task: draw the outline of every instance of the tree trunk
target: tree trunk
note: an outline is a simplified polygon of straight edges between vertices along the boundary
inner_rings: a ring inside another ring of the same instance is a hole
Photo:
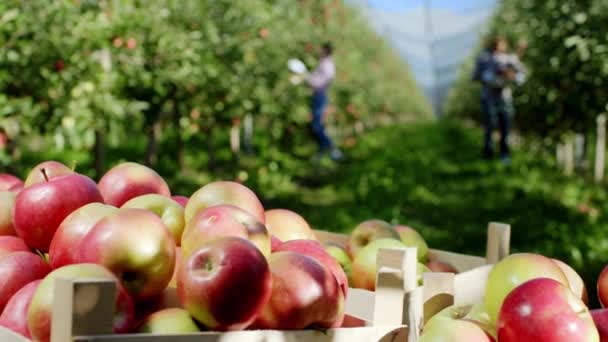
[[[152,167],[156,165],[158,160],[157,147],[157,131],[160,126],[160,122],[156,121],[154,123],[146,127],[146,131],[148,139],[145,159],[146,165]]]
[[[94,156],[94,161],[96,177],[99,179],[105,172],[105,141],[104,132],[100,129],[95,129]]]

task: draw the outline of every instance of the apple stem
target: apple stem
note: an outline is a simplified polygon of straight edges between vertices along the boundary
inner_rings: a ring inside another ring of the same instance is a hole
[[[47,183],[49,180],[48,176],[46,172],[45,168],[41,168],[41,170],[40,170],[43,175],[44,178]]]

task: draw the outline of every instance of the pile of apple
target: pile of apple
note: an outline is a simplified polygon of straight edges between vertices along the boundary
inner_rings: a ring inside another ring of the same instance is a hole
[[[115,166],[97,182],[55,161],[46,161],[33,168],[24,182],[8,173],[0,176],[0,325],[36,341],[50,341],[54,280],[59,277],[108,279],[115,282],[118,290],[113,327],[116,333],[148,332],[159,333],[186,333],[206,330],[281,329],[330,328],[343,326],[345,301],[349,286],[346,274],[336,260],[316,238],[313,231],[302,217],[292,211],[281,209],[265,210],[255,193],[237,182],[220,181],[207,184],[188,197],[172,196],[169,187],[159,174],[146,166],[129,162]],[[179,300],[169,300],[176,293]]]
[[[483,342],[498,341],[503,342],[536,341],[568,342],[577,341],[593,342],[608,341],[608,309],[589,309],[586,287],[582,279],[572,267],[559,260],[532,253],[520,253],[510,255],[493,266],[488,277],[483,301],[470,306],[450,306],[432,317],[425,325],[419,342],[449,341],[456,342]],[[598,277],[597,288],[602,308],[608,305],[608,266]]]

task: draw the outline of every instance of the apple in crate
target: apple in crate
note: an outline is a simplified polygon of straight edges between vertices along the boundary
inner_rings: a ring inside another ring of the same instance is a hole
[[[0,316],[0,326],[4,327],[17,333],[22,335],[27,338],[31,338],[28,326],[27,319],[28,310],[33,296],[40,283],[42,282],[42,278],[29,283],[23,287],[12,296],[6,305],[5,309]]]
[[[102,203],[103,199],[95,182],[88,177],[77,173],[71,173],[66,175],[58,176],[49,180],[31,185],[21,191],[16,197],[13,220],[14,227],[18,235],[25,240],[27,245],[43,252],[48,252],[51,241],[58,227],[67,216],[77,209],[89,203],[98,202]]]
[[[170,198],[170,190],[164,179],[154,170],[146,166],[136,163],[130,162],[126,162],[115,166],[103,175],[99,182],[99,188],[106,203],[120,208],[124,203],[133,198],[147,194],[159,194]]]
[[[430,260],[425,264],[427,268],[433,272],[439,272],[452,273],[456,274],[459,273],[457,269],[449,263],[437,260]]]
[[[344,316],[344,296],[336,278],[326,267],[312,258],[302,254],[287,251],[274,253],[268,258],[272,279],[272,293],[270,299],[254,323],[254,327],[260,329],[295,330],[304,329],[311,326],[322,328],[331,328],[338,327],[342,324]]]
[[[39,285],[32,298],[28,312],[27,319],[29,330],[34,341],[41,341],[46,342],[50,340],[50,333],[52,317],[52,309],[55,286],[55,281],[57,278],[92,279],[98,279],[111,280],[116,282],[117,292],[113,325],[113,329],[115,333],[126,333],[130,331],[134,328],[134,304],[131,298],[115,276],[108,269],[96,264],[83,263],[60,267],[47,275]]]
[[[442,342],[446,341],[453,342],[493,342],[497,339],[491,334],[491,328],[484,322],[480,322],[468,317],[473,306],[450,306],[441,311],[431,318],[428,321],[424,326],[419,342]]]
[[[178,203],[172,199],[158,194],[148,194],[133,198],[122,205],[122,208],[136,208],[145,209],[153,212],[160,217],[173,237],[176,245],[180,247],[181,241],[181,237],[185,226],[184,217],[184,208]]]
[[[116,212],[118,208],[100,203],[90,203],[79,208],[66,217],[62,222],[55,233],[51,242],[49,250],[49,263],[53,269],[78,262],[78,247],[82,240],[98,221]]]
[[[240,208],[232,205],[218,205],[204,209],[191,219],[187,223],[183,233],[181,246],[184,257],[188,256],[204,242],[213,239],[231,236],[244,238],[249,240],[266,256],[270,255],[271,247],[270,236],[265,226],[252,215]]]
[[[368,220],[361,223],[351,232],[348,244],[348,251],[353,258],[357,255],[358,251],[363,248],[374,240],[390,238],[400,241],[400,237],[396,230],[387,222],[380,220],[374,219],[372,220]]]
[[[89,232],[82,241],[79,247],[78,261],[82,263],[96,263],[104,266],[115,274],[135,300],[144,300],[160,295],[170,282],[175,266],[175,244],[168,230],[160,218],[152,212],[142,209],[124,208],[100,220]]]
[[[171,334],[184,334],[201,332],[194,320],[186,310],[179,308],[170,308],[166,309],[160,310],[148,316],[138,330],[138,333],[149,333],[158,335]]]
[[[576,341],[599,342],[599,335],[591,315],[584,303],[574,295],[567,285],[550,278],[536,278],[523,283],[512,290],[506,297],[500,310],[497,325],[498,341],[505,342],[536,341],[569,342]]]
[[[572,267],[565,263],[557,259],[552,259],[560,268],[564,273],[567,277],[570,288],[576,296],[580,299],[586,304],[588,304],[588,296],[587,292],[586,287],[583,280],[580,276]]]
[[[13,214],[14,206],[16,198],[16,193],[8,191],[0,191],[0,235],[17,235],[13,225]]]
[[[417,256],[418,260],[424,263],[427,259],[428,247],[425,241],[419,233],[414,229],[408,226],[402,225],[397,225],[393,227],[398,233],[402,242],[407,246],[417,248]]]
[[[185,208],[189,200],[189,198],[185,196],[178,195],[174,195],[170,197],[176,202],[180,204],[183,208]]]
[[[177,287],[178,295],[183,307],[198,321],[211,330],[243,330],[251,324],[269,300],[271,293],[271,276],[269,266],[263,254],[248,240],[236,237],[223,237],[203,243],[187,257],[183,259],[179,269]]]
[[[325,249],[338,263],[342,268],[348,280],[348,284],[352,284],[352,261],[346,250],[339,246],[330,243],[325,245]]]
[[[311,228],[304,218],[295,212],[285,209],[273,209],[265,211],[266,226],[270,233],[283,242],[298,239],[306,239],[317,240]]]
[[[598,298],[600,303],[603,308],[608,307],[608,266],[606,266],[601,272],[598,278],[597,285],[597,290]]]
[[[30,248],[25,244],[24,240],[18,237],[14,236],[0,236],[0,259],[1,259],[15,252],[31,252]]]
[[[291,240],[283,243],[278,247],[277,252],[284,251],[289,251],[307,255],[323,265],[331,271],[338,281],[338,283],[344,294],[345,299],[347,297],[349,284],[346,274],[340,265],[334,257],[328,253],[322,245],[318,241],[302,239],[300,240]]]
[[[486,285],[486,294],[484,298],[485,304],[492,321],[496,322],[503,301],[508,294],[515,288],[526,281],[537,278],[549,278],[554,279],[569,287],[568,279],[558,265],[549,258],[542,255],[529,253],[517,253],[508,256],[496,264],[489,273]]]
[[[608,309],[596,309],[590,311],[592,317],[599,334],[601,342],[608,342]]]
[[[24,185],[23,181],[17,177],[11,174],[5,173],[0,173],[0,191],[4,191],[17,192],[23,189]]]
[[[54,178],[74,173],[74,170],[63,164],[59,162],[55,161],[45,161],[35,166],[29,173],[25,180],[24,187],[26,188],[35,184],[41,183]]]
[[[25,285],[35,280],[41,279],[47,275],[51,270],[47,263],[39,256],[30,252],[15,252],[0,260],[0,312],[3,311],[10,298]]]
[[[264,209],[260,201],[254,192],[245,186],[239,183],[228,181],[216,181],[208,184],[199,189],[191,196],[185,209],[185,219],[187,223],[197,215],[201,211],[209,207],[220,205],[232,205],[241,208],[250,214],[259,222],[263,224],[265,223]]]

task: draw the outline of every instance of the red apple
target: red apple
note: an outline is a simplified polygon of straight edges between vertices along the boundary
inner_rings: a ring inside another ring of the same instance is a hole
[[[600,338],[600,342],[608,342],[608,309],[597,309],[590,311],[596,327],[599,333]]]
[[[54,287],[56,278],[67,278],[102,279],[115,280],[117,287],[117,293],[113,329],[115,333],[128,333],[134,326],[134,305],[132,300],[114,275],[105,268],[99,265],[83,263],[65,266],[54,270],[45,277],[36,290],[32,298],[28,312],[27,319],[29,330],[34,341],[41,341],[46,342],[50,340],[50,330],[52,318],[52,309],[54,294]]]
[[[49,250],[49,263],[53,269],[78,262],[78,249],[74,246],[79,246],[82,240],[98,221],[105,217],[114,213],[118,210],[116,207],[99,203],[89,203],[79,208],[66,217],[59,226],[52,239]]]
[[[187,257],[204,242],[214,238],[231,236],[249,239],[267,257],[270,253],[271,247],[270,236],[265,226],[244,210],[232,205],[217,205],[205,209],[201,211],[187,223],[182,236],[182,251],[184,256]]]
[[[232,205],[240,208],[251,214],[256,220],[263,224],[265,223],[264,209],[260,201],[254,192],[245,186],[239,183],[228,181],[216,181],[208,184],[199,189],[191,196],[185,209],[185,219],[187,223],[197,215],[201,211],[209,207],[219,205]]]
[[[48,179],[52,179],[57,177],[67,175],[75,172],[65,165],[59,162],[55,161],[45,161],[35,166],[30,172],[27,177],[25,181],[24,186],[26,188],[35,184],[44,182]]]
[[[414,229],[408,226],[402,225],[398,225],[393,227],[398,233],[402,242],[409,247],[413,247],[417,248],[417,256],[418,260],[422,262],[426,262],[427,260],[428,247],[425,241],[419,233]]]
[[[560,268],[567,277],[570,288],[574,294],[586,304],[588,304],[588,297],[586,287],[583,280],[577,272],[571,267],[567,264],[557,259],[552,259]]]
[[[283,243],[278,247],[277,251],[290,251],[306,255],[313,258],[331,271],[338,281],[338,283],[342,290],[345,298],[347,297],[349,284],[346,274],[340,265],[334,257],[328,253],[322,245],[318,241],[302,239],[303,240],[291,240]]]
[[[493,322],[496,322],[501,307],[506,296],[515,288],[526,281],[537,278],[549,278],[554,279],[567,286],[569,285],[567,278],[560,268],[549,258],[538,254],[526,253],[516,253],[508,256],[493,266],[487,279],[484,301],[489,314]]]
[[[381,220],[374,219],[365,221],[359,224],[351,233],[347,248],[350,255],[354,258],[358,251],[374,240],[386,238],[391,238],[400,241],[400,237],[396,230],[388,223]]]
[[[269,257],[269,264],[272,275],[272,291],[270,299],[257,319],[254,325],[256,328],[265,329],[291,330],[304,329],[311,326],[326,328],[338,327],[342,324],[344,315],[344,296],[334,275],[325,267],[314,259],[305,255],[293,252],[276,252]]]
[[[572,293],[567,285],[550,278],[536,278],[523,283],[511,291],[505,299],[500,311],[497,326],[498,340],[502,342],[541,341],[563,342],[582,341],[599,341],[599,335],[590,313],[584,303]]]
[[[457,269],[448,263],[437,260],[429,260],[426,264],[427,267],[433,272],[441,272],[458,274],[459,273]]]
[[[181,238],[184,228],[184,209],[180,204],[168,197],[157,194],[147,194],[133,198],[123,204],[121,208],[136,208],[145,209],[153,212],[160,217],[173,237],[176,245],[181,246]]]
[[[40,256],[30,252],[15,252],[0,260],[0,312],[4,310],[6,304],[13,295],[24,286],[30,282],[45,277],[50,271],[50,267],[44,262]]]
[[[124,208],[100,220],[81,241],[78,253],[78,262],[96,263],[104,266],[114,273],[121,281],[129,293],[137,300],[149,299],[162,293],[171,280],[175,265],[175,244],[172,237],[161,219],[152,212],[142,209]]]
[[[304,218],[298,214],[292,211],[284,209],[274,209],[265,211],[266,226],[270,233],[282,241],[287,241],[299,239],[304,239],[317,240],[311,228]]]
[[[38,279],[27,284],[14,294],[7,303],[4,310],[0,316],[0,326],[4,327],[17,333],[22,335],[27,338],[31,338],[27,323],[27,315],[31,300],[42,279]]]
[[[0,173],[0,191],[6,191],[17,192],[23,189],[24,185],[23,181],[17,177],[13,175],[6,173]]]
[[[13,213],[16,196],[15,192],[5,191],[0,191],[0,235],[16,235],[16,233],[13,224]]]
[[[177,195],[173,195],[175,196],[171,196],[172,199],[178,203],[184,208],[185,208],[189,200],[189,198],[185,196]]]
[[[243,330],[252,323],[270,298],[271,290],[271,276],[268,264],[263,254],[248,240],[236,237],[227,237],[205,242],[187,258],[183,259],[178,275],[178,294],[183,307],[198,321],[211,330]]]
[[[18,236],[24,239],[27,245],[43,252],[48,252],[51,241],[58,227],[67,216],[77,209],[89,203],[96,202],[104,202],[94,180],[75,172],[70,174],[56,177],[44,182],[28,186],[17,195],[14,210],[13,223]]]
[[[1,259],[15,252],[32,252],[22,239],[14,236],[0,236],[0,259]]]
[[[184,334],[201,332],[200,330],[190,315],[186,310],[179,308],[171,308],[157,311],[147,317],[140,328],[138,330],[139,333],[149,333],[158,335],[169,334]]]
[[[118,165],[109,170],[99,181],[99,188],[106,203],[114,206],[119,207],[132,198],[147,194],[159,194],[168,197],[171,195],[168,185],[165,181],[157,172],[146,166],[131,162],[127,162]]]
[[[601,272],[598,278],[597,285],[597,292],[599,301],[603,309],[604,308],[608,306],[608,266],[606,266]]]

